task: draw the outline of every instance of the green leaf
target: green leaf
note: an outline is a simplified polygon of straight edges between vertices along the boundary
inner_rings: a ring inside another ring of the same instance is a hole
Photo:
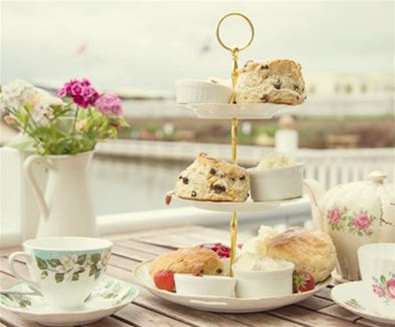
[[[380,281],[383,285],[384,284],[386,283],[386,279],[384,275],[381,275],[380,277]]]
[[[77,263],[80,265],[83,265],[85,263],[87,256],[86,254],[82,254],[84,255],[79,255],[77,259]]]
[[[58,259],[51,259],[49,260],[48,261],[49,265],[52,267],[56,267],[60,265],[61,265],[61,261]]]
[[[78,281],[79,279],[79,273],[78,272],[74,272],[72,276],[72,281]]]
[[[95,264],[96,264],[100,261],[101,257],[102,256],[98,253],[94,254],[92,254],[91,257],[91,261]]]
[[[91,276],[95,274],[98,270],[95,264],[91,265],[89,273],[89,276]]]
[[[48,272],[45,270],[44,269],[41,273],[41,279],[44,279],[48,277]]]
[[[30,306],[31,306],[31,301],[26,298],[22,299],[19,303],[20,307],[24,308]]]
[[[55,275],[55,279],[56,283],[59,283],[63,281],[64,279],[64,274],[62,273],[56,273]]]
[[[101,270],[99,270],[95,272],[95,279],[98,279],[99,278],[101,274]]]
[[[45,270],[49,267],[48,266],[45,260],[42,259],[38,257],[35,257],[37,265],[40,270]]]

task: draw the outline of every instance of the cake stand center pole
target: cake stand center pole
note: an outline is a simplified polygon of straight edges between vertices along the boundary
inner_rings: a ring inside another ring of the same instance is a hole
[[[238,158],[237,154],[238,136],[238,120],[237,118],[233,118],[232,120],[231,131],[231,136],[232,154],[232,161],[235,163],[237,163],[237,158]]]
[[[232,214],[230,225],[230,230],[231,234],[230,241],[231,250],[230,257],[230,270],[229,274],[232,278],[233,272],[232,268],[236,255],[237,244],[238,224],[238,217],[237,212],[235,209]]]
[[[217,40],[222,47],[231,52],[232,55],[233,67],[231,75],[232,85],[232,94],[229,103],[232,104],[236,104],[236,86],[239,75],[238,70],[238,66],[239,52],[249,47],[254,39],[254,26],[248,17],[243,14],[236,12],[231,12],[221,18],[217,25],[216,32]],[[250,37],[247,43],[240,47],[230,47],[223,42],[221,38],[220,27],[224,20],[233,16],[241,17],[248,23],[251,32]],[[233,276],[232,267],[236,256],[238,227],[238,218],[237,211],[233,209],[233,211],[230,223],[230,245],[231,249],[230,258],[230,268],[229,275]],[[238,127],[238,119],[233,116],[231,127],[231,129],[232,162],[237,163]]]
[[[231,247],[230,256],[230,267],[229,276],[233,276],[232,268],[236,255],[237,245],[238,223],[238,218],[237,211],[233,209],[233,211],[230,223],[230,249]],[[232,156],[233,162],[237,163],[237,156],[238,134],[238,121],[237,117],[232,119],[231,134]]]

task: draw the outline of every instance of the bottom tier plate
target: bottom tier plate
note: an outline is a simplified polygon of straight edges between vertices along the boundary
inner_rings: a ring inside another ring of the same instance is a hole
[[[170,302],[196,309],[204,311],[224,313],[248,313],[266,311],[282,307],[302,301],[312,296],[319,291],[327,286],[330,282],[330,279],[317,285],[315,289],[307,292],[294,294],[287,296],[272,298],[255,298],[247,299],[223,297],[217,297],[209,296],[205,297],[199,296],[186,296],[157,289],[154,285],[149,273],[149,266],[152,261],[148,261],[141,264],[136,267],[133,273],[134,278],[136,283],[145,288],[152,294]]]
[[[202,201],[184,199],[177,197],[173,198],[187,205],[206,210],[222,212],[231,212],[235,210],[239,212],[254,212],[263,211],[279,207],[290,205],[304,204],[309,200],[305,197],[292,199],[280,201],[274,201],[256,202],[249,200],[242,202],[224,202]]]

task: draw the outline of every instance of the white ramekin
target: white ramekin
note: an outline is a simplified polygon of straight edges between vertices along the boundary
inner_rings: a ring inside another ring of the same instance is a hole
[[[257,202],[264,201],[273,201],[290,199],[300,197],[303,195],[303,164],[299,164],[289,167],[278,168],[263,170],[264,169],[253,168],[247,169],[250,177],[251,193],[252,199]]]
[[[200,296],[235,297],[235,291],[236,279],[231,277],[223,276],[196,276],[189,274],[174,274],[175,281],[176,293],[181,295]]]
[[[239,298],[254,298],[277,297],[292,295],[293,289],[293,278],[294,264],[290,262],[283,262],[284,268],[271,271],[245,271],[237,269],[233,269],[234,276],[237,280],[236,295]]]
[[[232,89],[227,86],[211,82],[195,80],[178,80],[176,83],[176,99],[177,103],[181,104],[192,103],[228,103],[232,93]]]

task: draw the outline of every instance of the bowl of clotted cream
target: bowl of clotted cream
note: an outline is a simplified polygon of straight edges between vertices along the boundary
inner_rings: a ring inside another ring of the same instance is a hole
[[[263,158],[256,167],[248,169],[251,187],[251,196],[254,201],[276,201],[292,199],[300,197],[303,195],[303,177],[304,165],[295,161],[285,155],[274,153]]]

